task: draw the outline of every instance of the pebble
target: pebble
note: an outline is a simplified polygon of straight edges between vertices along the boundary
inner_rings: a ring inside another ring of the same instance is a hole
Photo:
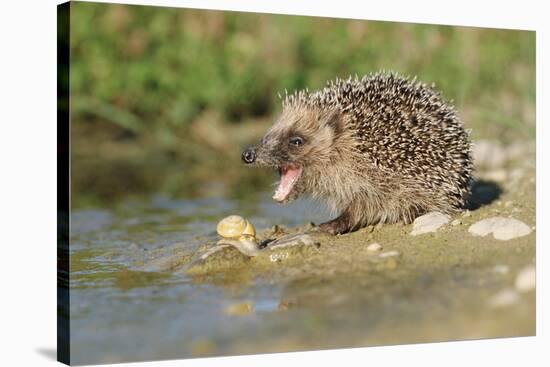
[[[536,271],[535,266],[529,265],[521,270],[518,274],[516,278],[515,285],[516,289],[521,292],[526,292],[530,291],[535,290],[536,286]]]
[[[452,226],[456,226],[461,224],[462,222],[458,219],[456,219],[452,221],[451,224]]]
[[[252,312],[253,308],[253,306],[251,302],[239,302],[241,303],[236,303],[229,306],[225,308],[224,312],[226,315],[233,316],[239,316],[246,315]]]
[[[513,218],[495,217],[484,219],[475,223],[469,227],[468,232],[475,236],[485,236],[492,233],[495,239],[500,240],[508,240],[527,235],[531,232],[531,228],[523,222]]]
[[[499,264],[500,265],[495,265],[492,270],[493,270],[494,273],[501,274],[506,274],[509,272],[509,268],[507,265]]]
[[[504,307],[512,305],[518,302],[520,298],[518,293],[513,289],[503,289],[496,294],[490,298],[489,303],[490,306],[496,308]]]
[[[373,251],[373,252],[382,250],[382,246],[378,243],[373,243],[366,247],[368,251]]]
[[[281,252],[275,252],[270,254],[269,257],[270,261],[273,262],[280,262],[289,258],[289,252],[287,251],[283,251]]]
[[[450,219],[450,216],[437,212],[431,212],[426,214],[415,219],[413,223],[413,229],[410,234],[414,236],[418,235],[432,232],[436,232],[440,227],[448,223]]]
[[[470,209],[469,211],[467,208],[467,211],[466,209],[462,215],[464,217],[470,217],[471,215]]]
[[[397,251],[394,250],[390,251],[384,252],[379,255],[380,258],[386,258],[398,256],[401,254]]]

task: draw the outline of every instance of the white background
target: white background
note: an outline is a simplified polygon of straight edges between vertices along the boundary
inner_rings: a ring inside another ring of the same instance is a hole
[[[0,320],[0,366],[46,366],[55,364],[56,331],[56,7],[57,1],[42,0],[32,1],[11,0],[0,2],[0,214],[0,269],[1,273]],[[327,2],[290,0],[250,1],[119,1],[126,3],[221,9],[261,11],[265,12],[385,20],[537,30],[537,244],[537,337],[368,348],[346,350],[155,362],[129,365],[150,366],[279,366],[284,365],[357,366],[378,365],[469,366],[535,366],[550,365],[548,349],[550,345],[548,318],[548,284],[544,278],[547,259],[548,221],[543,216],[543,208],[548,208],[548,175],[542,163],[548,158],[548,146],[543,139],[550,137],[544,122],[548,123],[549,83],[549,12],[544,9],[545,1],[515,1],[511,4],[500,1],[402,1],[386,0],[366,3],[340,0]]]

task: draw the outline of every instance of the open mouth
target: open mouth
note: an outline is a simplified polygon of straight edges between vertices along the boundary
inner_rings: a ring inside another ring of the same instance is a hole
[[[273,199],[278,202],[284,202],[288,200],[293,190],[295,185],[302,173],[302,167],[295,165],[287,165],[279,167],[280,180],[277,188],[273,196]]]

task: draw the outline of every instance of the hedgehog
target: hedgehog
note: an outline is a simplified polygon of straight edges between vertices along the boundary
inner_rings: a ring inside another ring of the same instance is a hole
[[[304,195],[323,201],[337,214],[335,218],[318,226],[319,230],[333,234],[341,234],[354,231],[369,225],[402,222],[409,225],[417,216],[433,211],[452,215],[464,208],[470,191],[473,167],[470,137],[454,107],[442,98],[441,93],[421,82],[394,73],[382,71],[364,76],[330,81],[319,91],[300,90],[282,97],[282,113],[257,145],[244,150],[241,157],[246,165],[274,168],[281,175],[272,199],[283,204]]]

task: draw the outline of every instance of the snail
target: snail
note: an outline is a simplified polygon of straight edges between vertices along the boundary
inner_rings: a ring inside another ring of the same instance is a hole
[[[249,256],[256,256],[259,252],[259,246],[256,237],[256,232],[254,226],[249,221],[238,215],[231,215],[221,220],[217,225],[217,233],[223,238],[218,243],[218,245],[229,245],[233,246],[243,253]]]
[[[223,238],[218,241],[216,246],[209,249],[201,255],[199,259],[203,260],[222,249],[227,247],[232,246],[244,254],[251,257],[259,255],[262,251],[280,249],[286,247],[300,245],[314,245],[318,246],[320,244],[308,233],[297,233],[285,235],[276,239],[269,240],[268,246],[260,246],[256,237],[256,231],[253,225],[246,219],[238,215],[231,215],[221,220],[217,225],[217,233]]]

